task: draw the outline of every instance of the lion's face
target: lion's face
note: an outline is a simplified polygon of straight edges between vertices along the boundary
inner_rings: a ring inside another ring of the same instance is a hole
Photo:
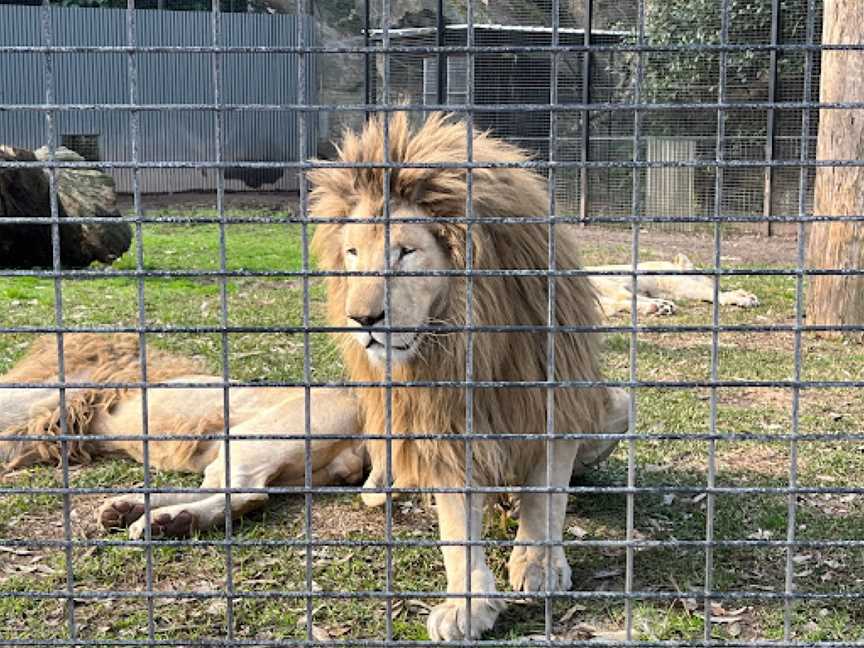
[[[429,226],[425,224],[401,223],[390,225],[389,246],[385,247],[385,229],[383,224],[350,223],[341,227],[341,242],[345,271],[383,272],[385,268],[385,253],[389,258],[390,270],[395,273],[443,270],[451,267],[449,256]],[[387,352],[387,336],[385,330],[385,280],[383,276],[348,276],[346,280],[345,316],[347,325],[359,329],[352,334],[355,341],[365,349],[370,360],[377,364],[385,364]],[[448,289],[448,278],[440,276],[391,276],[389,283],[389,327],[411,328],[427,326],[438,321],[443,310]],[[391,360],[393,364],[408,363],[416,356],[421,347],[424,333],[415,331],[393,331],[390,335]],[[425,216],[419,208],[397,208],[392,213],[393,217]],[[358,218],[363,216],[359,208],[355,213]]]

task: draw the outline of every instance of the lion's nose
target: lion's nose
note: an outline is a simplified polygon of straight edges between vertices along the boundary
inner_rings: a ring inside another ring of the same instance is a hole
[[[348,318],[359,324],[360,326],[367,327],[371,327],[385,319],[385,315],[383,309],[380,313],[371,315],[349,314]]]

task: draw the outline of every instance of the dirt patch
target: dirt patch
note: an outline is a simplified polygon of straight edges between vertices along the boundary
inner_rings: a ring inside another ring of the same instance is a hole
[[[19,529],[26,529],[28,537],[52,540],[65,539],[65,524],[62,512],[62,498],[56,496],[57,509],[36,507],[32,512],[28,511],[14,516],[14,525]],[[95,511],[108,496],[104,495],[83,494],[70,496],[70,528],[73,539],[91,538],[101,534],[102,530],[96,520]],[[27,486],[26,477],[28,468],[8,473],[5,477],[8,483],[21,487]],[[76,474],[86,468],[81,466],[73,466],[69,468],[70,482],[74,488]],[[18,478],[25,477],[25,481],[19,483]],[[4,491],[0,490],[0,496]]]
[[[721,332],[720,337],[721,341],[720,348],[759,352],[768,351],[775,353],[781,352],[791,358],[794,351],[794,333],[761,333],[755,334],[751,333]],[[787,325],[794,326],[794,319],[785,321],[771,321],[772,325]]]
[[[224,207],[226,212],[247,211],[261,211],[263,216],[275,212],[296,211],[300,196],[295,192],[225,192],[224,197]],[[207,210],[216,210],[217,196],[215,192],[184,192],[171,194],[145,194],[141,196],[141,208],[143,212]],[[134,197],[128,193],[117,196],[117,205],[123,215],[134,215]]]
[[[853,421],[860,420],[861,407],[859,398],[853,389],[820,389],[811,391],[804,390],[800,395],[800,415],[822,415],[828,421],[839,422],[843,420]],[[792,411],[793,392],[791,388],[774,388],[760,387],[758,388],[725,388],[718,390],[718,403],[725,406],[779,410],[788,413]]]
[[[52,551],[43,548],[35,549],[18,546],[10,547],[0,546],[0,585],[12,579],[21,578],[30,578],[36,576],[57,576],[58,572],[50,563],[49,557]]]
[[[770,267],[794,267],[797,262],[797,239],[794,234],[784,233],[770,237],[738,232],[725,236],[721,241],[721,259],[726,267],[746,264]],[[685,253],[697,266],[704,267],[713,265],[714,255],[714,236],[701,232],[668,232],[643,229],[640,233],[640,254],[646,259],[672,260],[677,253]],[[625,255],[618,263],[628,263],[632,240],[632,232],[628,229],[589,226],[579,229],[578,235],[584,256],[593,263],[594,251],[612,249]],[[607,258],[604,262],[613,262]]]
[[[792,401],[792,389],[758,388],[742,388],[740,389],[723,389],[718,392],[718,403],[726,406],[743,407],[755,407],[775,409],[786,411],[791,411]]]
[[[817,511],[830,518],[841,518],[853,514],[858,510],[861,510],[860,496],[856,494],[842,494],[829,493],[825,494],[820,494],[806,495],[800,498],[803,506]]]
[[[0,583],[12,578],[26,576],[58,576],[56,564],[50,559],[52,555],[63,552],[62,548],[42,545],[24,546],[0,546]],[[57,541],[66,539],[63,509],[59,507],[47,510],[41,509],[21,514],[15,518],[15,527],[27,531],[15,535],[21,539],[31,538],[38,541]],[[73,540],[88,539],[105,534],[96,521],[95,512],[105,497],[100,495],[76,495],[71,498],[70,523],[71,536]]]
[[[788,476],[789,470],[788,447],[762,443],[764,444],[729,444],[718,448],[717,457],[717,467],[718,471],[730,473],[757,474],[763,476],[779,478]],[[799,469],[805,468],[803,461],[799,458],[798,465]]]
[[[333,540],[344,539],[352,536],[367,538],[384,538],[386,534],[384,507],[370,508],[364,506],[356,499],[347,500],[342,497],[316,498],[312,513],[312,524],[316,539],[323,540]],[[394,531],[403,532],[407,531],[412,534],[427,535],[435,533],[436,525],[434,510],[431,506],[425,506],[416,498],[395,498],[392,506]]]
[[[724,442],[717,443],[715,455],[715,459],[718,476],[733,480],[736,485],[745,485],[757,477],[774,479],[788,477],[789,465],[788,443]],[[706,472],[707,462],[706,454],[699,452],[689,452],[676,455],[672,461],[659,464],[645,464],[644,469],[650,473],[671,473],[689,471],[700,474]],[[799,456],[798,467],[803,470],[807,463]]]

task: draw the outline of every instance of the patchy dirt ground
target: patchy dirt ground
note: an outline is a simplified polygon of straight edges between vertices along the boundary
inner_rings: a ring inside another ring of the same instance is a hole
[[[797,236],[787,232],[769,237],[749,233],[731,232],[721,238],[721,261],[729,268],[738,264],[769,267],[794,267],[797,263]],[[702,230],[688,233],[643,229],[640,233],[640,256],[644,255],[648,258],[670,260],[678,253],[684,253],[698,266],[711,266],[714,260],[714,236]],[[621,262],[628,262],[632,243],[631,229],[621,229],[592,226],[579,229],[586,254],[590,254],[590,247],[595,246],[605,250],[619,249],[627,255]]]

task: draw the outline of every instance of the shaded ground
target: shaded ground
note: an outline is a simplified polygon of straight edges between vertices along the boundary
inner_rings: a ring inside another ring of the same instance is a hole
[[[712,443],[690,436],[715,429],[721,433],[787,434],[792,430],[794,393],[782,387],[656,388],[638,390],[636,430],[646,436],[634,444],[636,485],[653,489],[633,495],[634,539],[660,543],[634,549],[634,591],[644,593],[631,604],[635,639],[700,641],[704,633],[703,591],[707,572],[719,597],[711,609],[713,638],[731,640],[782,639],[784,606],[774,595],[785,591],[787,559],[801,600],[790,606],[793,638],[802,641],[864,641],[864,568],[864,547],[829,543],[864,538],[863,497],[841,489],[864,487],[864,442],[843,438],[861,432],[864,404],[859,391],[829,386],[802,389],[797,401],[798,432],[834,435],[828,440],[797,442],[794,454],[789,441],[720,440],[713,444],[717,485],[761,490],[705,496]],[[221,531],[199,535],[195,546],[129,546],[121,533],[105,535],[92,520],[101,495],[73,494],[70,499],[71,563],[62,548],[37,543],[66,537],[62,500],[58,495],[0,495],[0,639],[33,640],[70,637],[63,598],[26,598],[21,594],[64,592],[70,575],[75,581],[74,619],[78,638],[100,641],[148,638],[151,617],[153,638],[179,642],[225,637],[229,617],[237,639],[295,639],[307,636],[307,598],[284,593],[306,590],[305,505],[301,498],[279,497],[264,511],[236,523],[230,556]],[[334,598],[325,592],[381,593],[386,587],[386,526],[381,510],[365,510],[355,496],[314,496],[310,532],[321,544],[311,550],[313,635],[319,639],[381,639],[387,610],[381,598]],[[596,491],[570,499],[565,538],[574,575],[575,597],[555,601],[551,608],[552,631],[559,639],[620,638],[627,621],[623,592],[627,548],[597,542],[626,539],[627,495]],[[393,609],[394,638],[425,639],[425,615],[445,583],[438,549],[410,544],[437,538],[433,512],[417,498],[394,502],[392,569]],[[794,336],[783,333],[720,333],[716,373],[721,380],[791,381],[794,373]],[[637,340],[637,377],[658,382],[711,379],[711,334],[641,333]],[[220,311],[219,286],[215,281],[193,277],[144,280],[147,323],[166,325],[217,325]],[[66,325],[134,324],[137,320],[137,282],[126,279],[62,281]],[[231,324],[256,326],[299,323],[302,282],[256,278],[226,282]],[[215,225],[145,225],[144,267],[217,269],[219,230]],[[251,269],[299,269],[301,256],[297,226],[277,224],[228,226],[228,267]],[[302,335],[231,334],[231,374],[237,378],[295,379],[302,376]],[[755,276],[724,279],[723,285],[755,291],[763,304],[753,311],[722,310],[722,323],[757,324],[794,322],[794,278]],[[19,277],[0,279],[0,317],[12,326],[52,323],[55,286],[49,281]],[[864,348],[804,336],[801,357],[802,377],[821,381],[864,380]],[[744,237],[723,240],[724,265],[731,267],[787,267],[795,262],[795,239]],[[670,258],[683,250],[697,263],[710,263],[714,244],[710,237],[644,231],[640,257]],[[144,483],[140,465],[114,460],[72,469],[72,486],[128,488]],[[581,232],[586,262],[621,262],[629,257],[630,232],[589,227]],[[523,601],[512,606],[489,638],[524,638],[544,633],[544,605]],[[154,344],[202,358],[215,373],[221,371],[219,335],[151,335]],[[487,517],[488,536],[505,543],[490,550],[490,563],[504,589],[508,543],[514,538],[515,522],[497,510]],[[241,215],[279,214],[291,196],[229,194],[228,211]],[[144,210],[182,215],[206,213],[211,196],[187,195],[145,198]],[[621,446],[607,463],[578,482],[584,486],[621,486],[627,484],[628,448]],[[612,379],[629,378],[630,334],[608,335],[605,347],[606,370]],[[793,460],[801,487],[833,487],[842,492],[804,494],[795,499],[794,538],[823,544],[783,547],[790,524],[787,488]],[[340,375],[337,355],[325,336],[312,336],[313,377],[329,379]],[[59,486],[63,475],[47,465],[11,474],[2,486]],[[678,314],[644,324],[711,324],[711,306],[683,302]],[[26,334],[0,336],[0,372],[8,368],[33,338]],[[195,485],[198,477],[158,473],[155,484]],[[706,524],[713,508],[714,559],[705,563]],[[314,283],[310,292],[314,321],[320,321],[323,291]],[[144,595],[150,575],[153,585],[152,612]],[[126,255],[116,267],[135,268],[134,255]],[[655,434],[681,434],[681,440],[656,440]],[[814,599],[814,595],[845,593],[847,598]],[[234,597],[226,597],[229,564]],[[174,593],[203,592],[202,596],[177,598]],[[361,539],[377,546],[344,546]],[[628,315],[612,323],[627,326]]]
[[[298,194],[294,192],[277,192],[225,192],[224,197],[224,208],[230,211],[278,211],[283,212],[295,209],[298,201]],[[141,194],[141,208],[145,213],[150,212],[160,213],[167,210],[173,212],[183,211],[187,212],[198,209],[216,209],[216,195],[211,192],[185,192],[172,194]],[[122,194],[117,197],[118,208],[125,215],[134,215],[134,197],[129,194]]]

